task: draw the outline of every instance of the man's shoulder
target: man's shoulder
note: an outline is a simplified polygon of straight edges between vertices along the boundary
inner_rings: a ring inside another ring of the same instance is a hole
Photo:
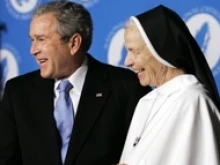
[[[130,69],[117,66],[110,65],[110,64],[103,63],[101,64],[103,68],[103,69],[110,73],[112,76],[116,77],[127,78],[125,77],[129,78],[136,77],[135,73],[132,71]]]
[[[113,80],[123,80],[121,81],[128,80],[137,80],[137,77],[135,73],[130,70],[130,69],[117,66],[112,65],[107,63],[102,62],[96,59],[90,55],[88,56],[89,62],[89,70],[93,70],[93,73],[98,73],[96,74],[102,75],[102,74],[110,76],[109,78]]]
[[[127,68],[125,68],[117,66],[112,65],[98,60],[92,56],[90,55],[88,55],[89,66],[91,66],[91,68],[95,68],[99,70],[100,71],[105,71],[112,72],[117,74],[118,72],[118,74],[122,73],[127,74],[133,74],[135,73],[131,73],[133,72]]]
[[[39,78],[40,76],[40,71],[38,70],[34,70],[36,71],[32,71],[19,76],[13,78],[7,81],[7,84],[15,84],[19,85],[19,84],[31,81],[35,79],[35,78]]]

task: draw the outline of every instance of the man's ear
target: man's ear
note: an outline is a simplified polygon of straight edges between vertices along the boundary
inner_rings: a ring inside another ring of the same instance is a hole
[[[82,38],[80,34],[78,33],[76,33],[70,38],[69,43],[70,51],[71,55],[73,55],[77,52],[78,52],[81,46],[82,40]]]

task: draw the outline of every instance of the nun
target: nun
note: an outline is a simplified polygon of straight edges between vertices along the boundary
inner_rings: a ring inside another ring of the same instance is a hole
[[[131,68],[137,75],[142,86],[150,86],[154,89],[149,93],[140,99],[133,116],[119,164],[134,165],[220,165],[220,129],[219,96],[212,73],[208,65],[204,55],[182,19],[172,10],[162,5],[156,7],[136,16],[132,16],[125,25],[125,32],[124,36],[125,42],[125,46],[128,52],[125,61],[125,65]]]

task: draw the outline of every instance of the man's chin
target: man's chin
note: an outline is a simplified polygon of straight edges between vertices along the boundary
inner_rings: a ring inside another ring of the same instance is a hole
[[[47,72],[40,71],[40,73],[41,77],[47,79],[51,79],[52,78],[51,74],[45,73]]]

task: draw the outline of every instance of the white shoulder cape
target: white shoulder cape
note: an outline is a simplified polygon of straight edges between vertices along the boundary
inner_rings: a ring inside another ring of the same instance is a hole
[[[220,118],[219,111],[208,96],[204,88],[193,75],[182,75],[175,78],[141,98],[136,108],[126,140],[120,163],[125,163],[128,165],[220,165],[220,158],[217,143],[217,139],[220,140]],[[140,136],[141,137],[136,146],[133,146],[135,139]]]

